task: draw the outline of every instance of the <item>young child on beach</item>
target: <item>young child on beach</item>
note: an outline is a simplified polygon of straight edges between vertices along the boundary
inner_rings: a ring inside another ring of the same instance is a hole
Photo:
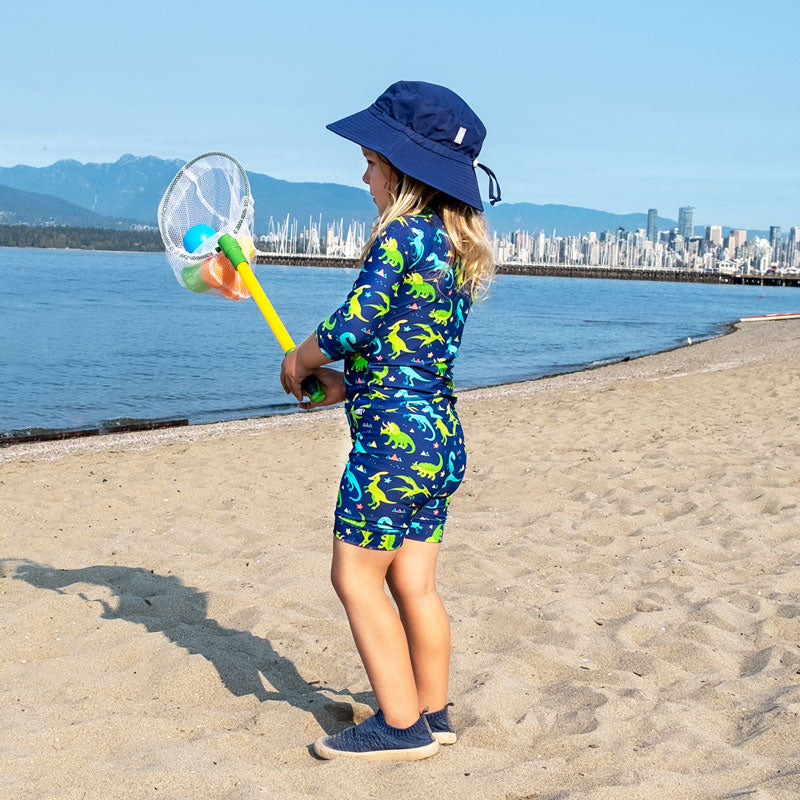
[[[280,376],[284,390],[302,400],[301,382],[313,372],[327,394],[323,403],[299,402],[304,409],[344,401],[353,444],[341,482],[335,511],[332,582],[344,607],[379,708],[375,715],[336,735],[321,737],[313,747],[322,759],[342,756],[375,760],[417,760],[437,753],[440,744],[457,740],[447,710],[450,650],[449,620],[435,586],[435,569],[450,498],[464,476],[466,457],[451,373],[471,302],[492,277],[494,264],[485,226],[475,170],[478,165],[489,173],[491,202],[501,199],[494,174],[476,160],[486,132],[482,122],[459,96],[444,87],[422,82],[398,82],[389,87],[369,108],[328,125],[329,129],[361,146],[367,165],[363,178],[380,213],[364,251],[363,266],[345,302],[284,360]],[[321,366],[344,358],[344,373]],[[383,589],[386,582],[396,603],[399,616]]]

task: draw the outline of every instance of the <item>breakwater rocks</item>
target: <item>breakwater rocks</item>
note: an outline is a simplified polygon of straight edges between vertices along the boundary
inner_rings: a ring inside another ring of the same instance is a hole
[[[272,253],[257,251],[255,258],[255,264],[262,264],[296,266],[330,267],[341,268],[358,268],[360,264],[360,258],[329,257],[317,254],[311,255],[299,254]]]
[[[685,270],[560,265],[554,264],[517,264],[507,263],[497,265],[497,274],[558,277],[589,278],[702,283],[800,287],[800,276],[769,274],[731,274]],[[255,264],[348,268],[358,268],[360,262],[358,258],[333,257],[317,255],[256,252]]]

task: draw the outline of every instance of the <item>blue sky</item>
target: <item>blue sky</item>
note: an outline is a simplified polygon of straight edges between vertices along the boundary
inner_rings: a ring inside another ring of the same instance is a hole
[[[499,174],[505,200],[569,204],[623,213],[658,208],[661,215],[676,218],[679,205],[695,205],[697,223],[759,228],[800,224],[800,170],[797,36],[800,29],[800,4],[793,2],[586,2],[582,0],[498,2],[396,0],[392,2],[183,2],[31,2],[3,10],[4,40],[0,55],[0,165],[45,165],[62,158],[111,162],[124,153],[186,159],[211,149],[228,150],[252,170],[291,180],[318,180],[360,185],[362,162],[358,148],[326,131],[324,124],[368,105],[388,84],[401,78],[443,83],[461,94],[481,116],[489,132],[481,159]]]

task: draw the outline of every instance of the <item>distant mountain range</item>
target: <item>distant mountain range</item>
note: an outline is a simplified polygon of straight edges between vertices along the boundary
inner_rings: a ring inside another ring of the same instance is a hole
[[[73,160],[61,160],[45,167],[16,166],[0,168],[0,223],[53,224],[116,228],[157,225],[156,210],[162,194],[184,162],[126,154],[113,163],[83,163]],[[342,219],[370,222],[375,216],[375,206],[366,190],[331,183],[292,182],[257,173],[248,173],[255,202],[255,229],[257,233],[266,233],[270,216],[281,221],[288,214],[302,222],[322,214],[323,222]],[[559,235],[572,235],[594,231],[647,228],[647,213],[620,214],[563,205],[523,203],[502,203],[493,208],[487,205],[486,216],[491,228],[501,233],[522,230],[531,232],[543,230],[549,237],[555,229]],[[678,224],[670,218],[659,218],[659,230],[672,229]],[[766,235],[764,231],[752,230],[749,235]],[[698,226],[694,231],[702,233],[703,228]]]
[[[172,179],[185,162],[173,160],[125,155],[113,163],[83,163],[73,160],[62,160],[45,167],[36,168],[28,166],[0,167],[0,185],[27,192],[60,198],[97,215],[125,218],[156,227],[158,203]],[[291,182],[256,173],[248,173],[255,202],[255,228],[258,233],[266,232],[270,215],[282,221],[288,213],[302,222],[321,213],[325,219],[370,220],[375,216],[375,206],[366,190],[330,183]],[[39,218],[45,216],[34,208],[29,199],[24,211]],[[23,210],[0,202],[0,210],[19,214]]]
[[[510,232],[518,230],[533,231],[543,231],[547,236],[551,236],[554,228],[558,235],[572,235],[593,232],[616,231],[619,227],[631,231],[647,227],[647,213],[618,214],[586,208],[552,204],[539,205],[531,203],[502,203],[493,208],[487,206],[486,217],[492,227],[499,232]],[[659,217],[659,230],[670,230],[678,225],[673,219]]]
[[[96,213],[54,195],[35,193],[0,185],[0,224],[53,225],[65,225],[73,227],[88,227],[122,229],[129,229],[141,224],[132,219],[117,219]]]

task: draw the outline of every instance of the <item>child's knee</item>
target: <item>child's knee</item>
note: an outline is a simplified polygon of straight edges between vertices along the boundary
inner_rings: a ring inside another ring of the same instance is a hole
[[[348,585],[348,580],[345,574],[345,571],[334,562],[331,567],[330,577],[331,583],[337,595],[342,602],[344,602],[344,598],[347,593]]]
[[[377,587],[372,586],[368,576],[350,566],[334,562],[331,569],[331,583],[339,599],[345,606],[354,605],[360,602],[371,602]]]
[[[387,576],[387,582],[393,597],[399,602],[413,602],[423,600],[429,596],[437,594],[434,575],[425,574],[412,571],[390,572]]]

